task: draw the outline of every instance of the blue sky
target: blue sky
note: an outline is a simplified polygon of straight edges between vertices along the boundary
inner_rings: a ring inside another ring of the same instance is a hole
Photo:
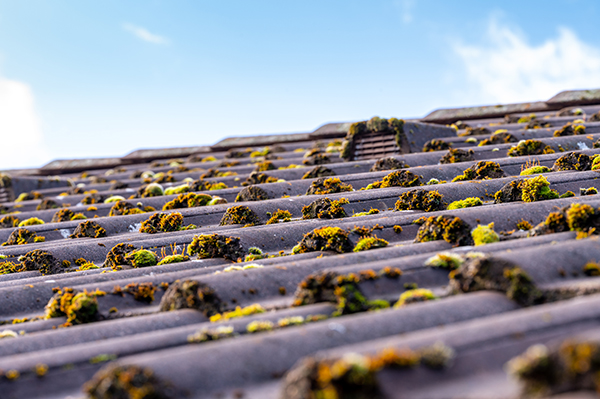
[[[138,148],[211,144],[227,136],[310,131],[327,122],[368,119],[373,116],[419,117],[439,108],[547,99],[560,90],[600,87],[600,2],[579,0],[486,2],[480,1],[388,0],[219,1],[167,0],[141,1],[38,0],[0,1],[0,149],[0,168],[40,166],[55,158],[119,156]]]

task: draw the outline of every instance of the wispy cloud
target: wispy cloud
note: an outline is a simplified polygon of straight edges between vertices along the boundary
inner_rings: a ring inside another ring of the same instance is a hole
[[[0,158],[0,169],[10,169],[24,167],[39,166],[48,161],[49,155],[43,144],[43,135],[38,116],[34,106],[34,96],[30,87],[24,83],[0,77],[0,136],[2,140],[2,146],[5,150]]]
[[[482,45],[472,45],[461,43],[454,43],[453,49],[463,63],[471,88],[487,101],[512,102],[546,99],[563,90],[579,88],[600,88],[600,49],[580,40],[572,30],[563,27],[558,29],[558,35],[537,46],[529,44],[525,37],[516,30],[500,25],[496,19],[492,19],[486,36]]]
[[[121,26],[127,31],[131,33],[138,38],[145,41],[150,43],[162,45],[169,44],[169,40],[162,36],[154,34],[150,32],[146,29],[129,23],[125,23]]]

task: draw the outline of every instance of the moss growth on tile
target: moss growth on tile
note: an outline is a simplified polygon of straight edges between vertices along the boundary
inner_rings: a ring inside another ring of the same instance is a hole
[[[18,225],[18,227],[23,227],[37,225],[44,224],[46,223],[42,220],[36,217],[32,217],[21,221]]]
[[[425,143],[423,147],[422,152],[427,152],[440,151],[447,150],[452,147],[452,143],[449,143],[445,141],[438,139],[432,139]]]
[[[483,205],[483,201],[478,197],[469,197],[462,200],[455,201],[449,204],[447,208],[449,210],[459,209],[471,207],[479,206]]]
[[[306,195],[319,195],[353,191],[353,189],[351,185],[343,183],[339,178],[320,178],[312,182],[311,186],[307,189]]]
[[[394,304],[394,308],[399,308],[414,303],[429,301],[438,299],[438,297],[431,291],[427,289],[417,288],[415,289],[408,290],[401,294],[398,301]]]
[[[378,214],[381,212],[377,209],[373,208],[368,211],[356,213],[351,216],[354,217],[367,216],[369,215]]]
[[[269,199],[267,192],[260,187],[256,186],[249,186],[241,190],[236,197],[235,202],[261,201]]]
[[[2,246],[18,245],[22,245],[39,242],[44,242],[46,238],[42,236],[38,236],[36,232],[23,228],[19,228],[12,231],[8,238],[6,242],[2,243]]]
[[[409,167],[403,160],[399,160],[393,157],[385,157],[377,160],[370,169],[370,172],[380,171],[391,170],[401,169]]]
[[[523,219],[516,224],[517,229],[524,231],[527,231],[533,228],[533,225],[529,222]]]
[[[126,259],[126,255],[136,249],[132,244],[123,243],[117,244],[109,251],[103,264],[103,267],[109,267],[115,270],[119,270],[121,265],[131,265]]]
[[[543,294],[535,285],[526,272],[516,265],[510,262],[491,255],[471,259],[464,263],[459,269],[455,270],[450,273],[450,287],[456,292],[473,292],[483,290],[492,290],[504,292],[509,298],[514,300],[522,306],[528,306],[543,303],[545,299]]]
[[[353,250],[355,252],[359,252],[379,248],[385,247],[389,245],[389,242],[383,239],[379,238],[375,236],[367,236],[369,237],[364,237],[360,239],[356,245]]]
[[[582,269],[583,273],[587,276],[600,276],[600,264],[592,261],[585,264]]]
[[[462,137],[468,136],[487,135],[492,133],[488,128],[484,127],[466,127],[465,131],[461,133],[457,134],[457,136]]]
[[[398,225],[394,225],[393,228],[394,232],[397,234],[398,234],[402,233],[403,229],[402,226]]]
[[[481,161],[476,164],[464,170],[463,174],[455,177],[452,182],[464,181],[473,180],[478,180],[493,179],[505,177],[505,174],[498,163],[491,161]]]
[[[177,280],[170,285],[164,294],[161,300],[160,307],[160,311],[172,311],[182,309],[195,309],[203,313],[205,316],[210,317],[216,314],[223,312],[224,306],[220,299],[211,287],[201,282],[193,280],[185,280],[183,281]]]
[[[51,199],[45,198],[40,203],[36,208],[37,211],[42,210],[55,209],[60,207],[60,205],[55,201]]]
[[[580,196],[583,196],[594,195],[598,194],[598,190],[594,187],[591,187],[587,188],[580,188]]]
[[[91,220],[90,220],[80,223],[74,231],[75,232],[68,237],[71,238],[85,238],[83,237],[92,238],[97,238],[106,237],[106,230],[96,222]]]
[[[581,135],[585,134],[586,130],[585,126],[583,125],[576,124],[570,123],[565,124],[561,129],[555,130],[553,136],[555,137],[559,137],[577,135]]]
[[[523,179],[518,179],[510,182],[504,185],[500,190],[496,192],[494,196],[496,204],[501,203],[521,201],[522,199],[522,193]]]
[[[505,130],[498,130],[492,134],[489,138],[483,140],[477,145],[480,146],[493,145],[504,144],[513,142],[517,142],[519,140],[515,136]]]
[[[443,197],[438,191],[430,190],[416,189],[403,193],[399,196],[399,200],[395,204],[395,211],[412,210],[419,210],[427,212],[431,212],[441,210],[445,208],[445,204],[443,201]]]
[[[190,186],[187,184],[183,184],[181,185],[169,187],[164,191],[164,195],[168,195],[181,194],[186,193],[190,191]]]
[[[45,307],[45,318],[47,319],[66,316],[67,320],[62,326],[69,326],[93,322],[99,320],[97,296],[102,296],[106,294],[100,291],[88,292],[87,290],[81,291],[70,288],[58,289]]]
[[[145,211],[125,201],[119,201],[114,204],[111,208],[109,212],[109,217],[116,216],[138,214],[145,213]]]
[[[268,213],[269,219],[266,223],[268,225],[270,224],[290,222],[292,218],[292,214],[287,210],[283,210],[279,209],[277,211],[270,215]]]
[[[255,167],[255,171],[258,172],[264,172],[270,170],[275,170],[276,168],[273,163],[274,162],[268,161],[264,161],[256,163]]]
[[[183,216],[180,212],[164,213],[160,212],[152,215],[146,220],[142,221],[139,231],[141,233],[155,234],[161,232],[167,232],[185,230],[183,226]]]
[[[310,204],[302,208],[303,219],[313,219],[317,218],[322,219],[334,219],[348,217],[342,205],[350,203],[346,198],[341,198],[338,200],[331,200],[326,197],[324,198],[320,198],[314,201]]]
[[[228,208],[224,214],[219,224],[220,226],[241,224],[245,227],[250,226],[260,225],[261,224],[257,214],[247,206],[237,205],[239,206],[233,206]]]
[[[235,261],[244,257],[245,252],[240,242],[240,237],[229,237],[216,234],[207,235],[203,234],[194,236],[192,241],[189,245],[187,250],[189,256],[193,256],[197,255],[200,258],[223,258]]]
[[[525,202],[532,202],[559,198],[559,193],[555,190],[549,188],[550,184],[546,178],[542,175],[540,175],[535,177],[523,180],[520,185],[522,193],[521,199]]]
[[[548,173],[553,171],[549,168],[545,166],[535,166],[524,169],[520,172],[520,176],[531,175],[535,174]]]
[[[572,170],[581,171],[590,170],[592,166],[593,158],[585,154],[576,152],[569,152],[556,160],[552,168],[553,171],[563,171]]]
[[[472,228],[464,221],[457,217],[446,215],[423,217],[414,222],[421,225],[417,233],[415,242],[426,242],[430,241],[443,240],[455,246],[473,245],[473,241],[470,233]]]
[[[164,205],[162,209],[163,211],[168,210],[188,208],[203,206],[207,206],[212,199],[211,195],[204,194],[189,193],[185,194],[181,194],[172,200],[168,202]]]
[[[239,306],[236,307],[235,310],[216,314],[210,317],[210,322],[218,322],[227,321],[231,319],[244,317],[259,314],[265,313],[266,311],[260,304],[256,303],[251,305],[250,305],[243,308]]]
[[[448,164],[464,162],[473,161],[474,159],[474,151],[470,149],[470,150],[455,149],[451,149],[438,161],[442,164]]]
[[[177,389],[171,384],[158,378],[151,369],[133,365],[118,365],[110,363],[110,364],[96,373],[93,378],[84,385],[83,389],[91,399],[112,399],[116,398],[131,399],[136,399],[140,398],[149,399],[162,399],[184,397],[184,393]]]
[[[124,287],[122,289],[117,285],[111,294],[118,295],[122,295],[125,293],[132,295],[136,301],[148,303],[152,303],[154,300],[154,294],[157,288],[150,282],[145,282],[141,283],[132,283],[128,284]]]
[[[338,227],[321,227],[323,228],[318,228],[304,235],[303,239],[295,246],[292,252],[295,254],[317,251],[324,251],[331,250],[339,253],[352,252],[353,246],[348,237],[348,232]]]
[[[328,168],[323,166],[315,166],[314,168],[307,172],[302,176],[302,179],[312,179],[316,178],[323,177],[335,176],[335,172]]]
[[[257,172],[252,172],[245,181],[241,183],[244,186],[252,185],[257,184],[262,184],[279,182],[281,180],[277,178],[270,176],[265,173]]]
[[[372,189],[380,188],[397,187],[410,187],[421,186],[422,184],[419,176],[407,170],[401,170],[392,172],[386,176],[380,181],[376,181],[370,184],[366,188],[367,190]]]
[[[521,140],[516,145],[511,147],[508,151],[507,155],[510,157],[546,154],[550,154],[555,152],[551,147],[538,140]]]
[[[180,254],[173,254],[175,255],[170,255],[166,256],[160,260],[157,265],[162,265],[176,263],[187,261],[189,261],[190,258],[188,256]]]
[[[8,215],[1,218],[0,219],[0,228],[8,228],[17,227],[20,222],[19,218],[13,215]]]
[[[201,330],[194,334],[187,336],[187,343],[200,343],[210,341],[214,341],[227,338],[234,337],[235,335],[233,327],[229,326],[221,326],[214,328],[205,328]]]
[[[135,268],[139,268],[143,267],[154,266],[158,264],[158,259],[155,253],[151,251],[143,249],[140,249],[129,252],[124,256],[125,264],[133,266]]]
[[[494,230],[494,222],[492,222],[487,225],[478,225],[471,233],[475,246],[478,246],[496,242],[500,241],[499,240],[499,236]]]

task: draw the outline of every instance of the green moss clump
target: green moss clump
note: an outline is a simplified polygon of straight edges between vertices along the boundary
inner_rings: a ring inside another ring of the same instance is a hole
[[[480,198],[476,197],[469,197],[462,200],[455,201],[449,204],[447,208],[448,210],[459,209],[483,205],[483,201]]]
[[[36,217],[32,217],[22,221],[18,224],[18,227],[22,227],[36,225],[44,224],[44,221]]]
[[[270,170],[275,170],[276,168],[272,162],[270,161],[264,161],[256,164],[255,169],[256,172],[262,172]]]
[[[598,215],[594,208],[587,204],[575,203],[565,210],[566,220],[567,224],[570,230],[575,231],[583,231],[591,227]]]
[[[18,258],[19,261],[25,270],[32,271],[40,271],[42,275],[47,275],[60,273],[64,272],[62,263],[57,260],[50,252],[41,250],[33,250]]]
[[[170,384],[160,380],[151,369],[133,365],[128,365],[124,366],[111,364],[96,373],[92,379],[84,385],[84,390],[92,399],[131,398],[164,399],[186,396]]]
[[[545,301],[544,295],[536,286],[528,274],[519,267],[513,263],[493,256],[481,256],[466,261],[459,269],[455,270],[450,273],[450,286],[454,292],[473,292],[483,290],[494,290],[506,293],[507,297],[514,300],[522,306],[529,306],[542,303]]]
[[[303,239],[293,248],[293,254],[317,251],[324,251],[331,250],[339,253],[343,253],[352,251],[353,247],[348,237],[348,232],[338,227],[321,227],[323,228],[318,228],[304,235]]]
[[[516,145],[511,147],[508,151],[508,156],[513,157],[520,156],[535,155],[546,154],[550,154],[555,152],[551,147],[538,140],[521,140]]]
[[[272,224],[283,222],[290,222],[292,218],[292,214],[287,210],[281,210],[279,209],[271,215],[267,215],[271,217],[269,219],[266,223],[267,225]]]
[[[267,192],[260,187],[256,186],[249,186],[241,190],[236,197],[235,202],[261,201],[269,199]]]
[[[69,236],[69,238],[81,238],[85,237],[90,238],[97,238],[106,237],[106,230],[96,222],[91,220],[89,220],[79,224],[75,230],[74,233]]]
[[[378,214],[381,212],[377,209],[373,208],[368,211],[356,213],[352,215],[352,217],[369,216],[367,215]]]
[[[3,217],[0,219],[0,228],[8,228],[17,227],[21,220],[17,217],[12,215],[8,215]]]
[[[161,299],[160,308],[161,311],[171,311],[181,309],[195,309],[203,313],[205,316],[210,317],[216,314],[221,313],[224,309],[224,305],[213,289],[209,286],[201,282],[194,280],[185,280],[183,281],[177,280],[169,286]]]
[[[127,254],[135,250],[135,248],[133,245],[124,243],[119,243],[112,248],[107,255],[104,264],[103,262],[103,267],[109,267],[115,270],[120,270],[120,265],[131,265],[125,258]]]
[[[322,219],[334,219],[348,217],[342,205],[349,204],[348,200],[344,198],[332,201],[326,197],[324,198],[320,198],[308,205],[302,208],[303,219],[313,219],[317,218]]]
[[[252,152],[251,151],[250,156],[251,158],[264,157],[270,154],[271,153],[271,149],[267,146],[263,148]]]
[[[499,236],[494,230],[494,223],[492,222],[487,225],[478,225],[471,233],[475,246],[483,245],[491,243],[498,242],[499,240]]]
[[[505,174],[498,163],[491,161],[481,161],[476,164],[464,170],[463,174],[455,177],[452,182],[472,180],[479,180],[500,178],[505,177]]]
[[[556,160],[552,168],[553,171],[565,171],[570,170],[583,171],[590,170],[593,162],[593,158],[585,154],[580,153],[576,152],[569,152]]]
[[[223,226],[227,225],[231,225],[240,224],[246,226],[250,226],[261,225],[260,220],[255,212],[246,206],[238,205],[240,206],[233,206],[227,209],[221,220],[219,225]]]
[[[240,237],[228,237],[216,234],[209,235],[195,235],[192,242],[188,245],[188,255],[192,256],[196,255],[200,258],[217,258],[221,257],[227,259],[235,261],[244,257],[245,252],[240,242]]]
[[[501,129],[492,134],[489,138],[483,140],[477,145],[480,146],[493,145],[510,143],[511,142],[516,142],[518,141],[516,137],[505,130]]]
[[[149,184],[141,187],[138,191],[139,196],[144,198],[149,197],[153,197],[160,196],[164,195],[164,191],[163,186],[157,183],[151,183]]]
[[[398,234],[402,233],[403,229],[402,226],[398,225],[394,225],[393,228],[395,233]]]
[[[140,249],[127,253],[124,258],[126,263],[136,268],[146,267],[153,266],[157,265],[158,261],[157,256],[153,252],[148,250]]]
[[[231,319],[245,317],[257,314],[261,314],[267,312],[261,305],[256,303],[243,308],[239,306],[234,309],[236,310],[216,314],[210,317],[210,322],[226,321]]]
[[[186,194],[180,194],[179,196],[168,202],[163,206],[162,210],[169,210],[195,207],[204,206],[208,205],[212,198],[210,195],[204,194],[188,193]]]
[[[425,266],[442,268],[443,269],[454,270],[459,268],[466,260],[471,259],[478,257],[483,256],[483,254],[479,252],[470,252],[465,255],[460,254],[451,252],[441,252],[429,258],[424,262]]]
[[[107,198],[103,201],[105,204],[118,202],[119,201],[123,201],[126,199],[122,196],[118,195],[113,195]]]
[[[189,257],[185,255],[173,254],[175,255],[171,255],[167,256],[160,260],[157,265],[162,265],[166,264],[177,263],[187,261],[189,261]]]
[[[68,326],[93,322],[98,320],[98,307],[97,296],[101,296],[105,294],[101,291],[89,292],[86,290],[80,291],[70,288],[64,288],[63,290],[59,289],[49,301],[45,308],[45,318],[48,319],[58,317],[66,316],[67,320],[62,326]]]
[[[351,185],[343,183],[339,178],[320,178],[312,182],[311,186],[307,189],[306,195],[318,195],[345,192],[354,191]]]
[[[437,217],[433,216],[427,218],[423,217],[414,222],[421,225],[417,233],[415,242],[425,242],[439,240],[443,240],[455,246],[468,245],[473,245],[473,241],[470,233],[472,228],[459,218],[447,215],[441,215]]]
[[[37,205],[36,210],[42,210],[55,209],[60,207],[58,203],[55,201],[51,199],[45,198]]]
[[[519,230],[526,231],[531,230],[533,227],[531,223],[523,219],[517,223],[516,226]]]
[[[463,162],[474,161],[474,150],[450,149],[440,160],[440,164],[447,164]]]
[[[433,292],[427,289],[417,288],[406,291],[400,295],[399,300],[394,304],[394,308],[399,308],[407,305],[413,303],[429,301],[439,299]]]
[[[441,151],[446,150],[452,147],[452,144],[442,140],[436,139],[432,139],[425,143],[424,148],[423,146],[422,152],[424,152]]]
[[[51,223],[55,223],[67,221],[73,220],[72,219],[75,214],[73,211],[67,208],[63,208],[56,212],[53,216],[51,220]]]
[[[523,180],[513,180],[502,187],[499,191],[495,193],[495,203],[501,203],[521,201],[522,199],[522,192]]]
[[[190,186],[187,184],[183,184],[178,186],[169,187],[164,191],[164,195],[182,194],[190,191]]]
[[[26,270],[22,264],[8,261],[4,261],[6,262],[0,262],[0,275],[10,274],[15,273],[21,272]]]
[[[565,124],[561,129],[555,130],[553,136],[556,137],[579,135],[585,134],[586,129],[584,125],[577,125],[569,123]]]
[[[545,166],[535,166],[524,169],[520,172],[520,176],[529,175],[552,172],[553,171],[549,168]]]
[[[421,186],[422,184],[419,176],[407,170],[401,170],[392,172],[386,176],[380,181],[376,181],[370,184],[366,188],[367,190],[372,189],[394,187],[410,187]]]
[[[393,157],[385,157],[377,160],[373,165],[370,170],[370,172],[389,170],[401,169],[409,167],[403,160],[399,160]]]
[[[598,190],[594,187],[590,187],[588,188],[580,188],[580,196],[594,195],[598,194]]]
[[[353,250],[355,252],[359,252],[388,246],[389,243],[385,240],[379,238],[375,236],[371,236],[367,237],[364,237],[360,239],[356,245]]]
[[[315,166],[314,168],[307,172],[302,176],[302,179],[312,179],[316,178],[323,177],[335,176],[335,172],[328,168],[323,166]]]
[[[132,283],[128,284],[122,289],[115,289],[112,294],[119,294],[128,293],[132,295],[136,301],[150,303],[154,301],[154,294],[157,288],[150,282],[143,283]]]
[[[281,181],[278,178],[270,176],[265,173],[257,172],[256,171],[251,173],[250,174],[245,181],[241,183],[244,186],[258,184],[275,183]]]
[[[583,273],[587,276],[600,276],[600,266],[598,263],[594,262],[589,262],[584,265],[582,269]]]
[[[309,157],[304,157],[307,158],[302,161],[303,165],[311,166],[312,165],[320,165],[327,164],[331,163],[330,157],[324,154],[316,154]]]
[[[125,201],[117,201],[111,208],[109,214],[110,217],[115,216],[128,215],[145,213],[145,211]]]
[[[547,180],[543,175],[540,175],[535,177],[528,179],[523,180],[521,184],[522,196],[522,200],[525,202],[532,202],[551,199],[555,199],[559,197],[559,195],[557,191],[549,188],[550,184]]]
[[[388,301],[368,301],[360,289],[359,284],[363,279],[361,276],[353,273],[346,275],[341,275],[332,271],[322,271],[307,276],[298,286],[295,296],[293,306],[302,306],[322,302],[331,302],[336,303],[336,309],[332,316],[336,316],[389,307]],[[372,274],[367,272],[365,280],[371,279],[370,274]],[[379,278],[375,273],[374,278]]]
[[[491,132],[488,128],[484,127],[473,127],[467,126],[464,132],[457,134],[457,136],[462,137],[470,136],[483,135],[487,135],[491,133]]]
[[[210,206],[228,203],[226,199],[217,196],[213,196],[211,200],[207,205]]]
[[[22,245],[39,242],[44,242],[45,238],[42,236],[37,236],[37,233],[24,228],[19,228],[12,231],[8,238],[6,242],[2,243],[2,246],[18,245]]]
[[[40,193],[36,191],[32,191],[28,193],[20,193],[18,197],[16,198],[14,202],[20,202],[38,199],[43,199],[43,195]]]
[[[399,200],[395,204],[395,211],[410,210],[421,210],[427,212],[437,211],[444,209],[445,205],[443,201],[443,196],[438,191],[430,190],[416,189],[403,193],[399,196]]]
[[[146,220],[142,222],[139,232],[144,233],[153,234],[161,232],[167,232],[183,230],[183,215],[177,211],[172,213],[156,213],[152,215]]]

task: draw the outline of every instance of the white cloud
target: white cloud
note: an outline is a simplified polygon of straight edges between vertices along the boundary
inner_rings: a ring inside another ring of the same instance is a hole
[[[400,10],[402,21],[406,24],[412,22],[413,18],[413,10],[415,7],[415,0],[396,0],[394,3],[396,7]]]
[[[41,166],[48,161],[49,155],[43,144],[43,135],[39,119],[35,111],[33,94],[29,86],[24,83],[0,77],[0,149],[0,169],[9,169],[36,166]]]
[[[524,36],[516,31],[504,26],[500,26],[496,19],[492,19],[485,39],[485,45],[467,45],[460,43],[453,43],[454,51],[464,63],[466,73],[471,85],[470,89],[476,92],[484,101],[496,101],[504,103],[538,100],[545,100],[563,90],[600,88],[600,49],[581,41],[573,31],[563,27],[558,29],[558,36],[537,46],[529,44]]]
[[[131,33],[138,38],[147,42],[155,44],[169,44],[169,40],[162,36],[154,34],[150,32],[147,29],[128,23],[123,24],[123,29]]]

